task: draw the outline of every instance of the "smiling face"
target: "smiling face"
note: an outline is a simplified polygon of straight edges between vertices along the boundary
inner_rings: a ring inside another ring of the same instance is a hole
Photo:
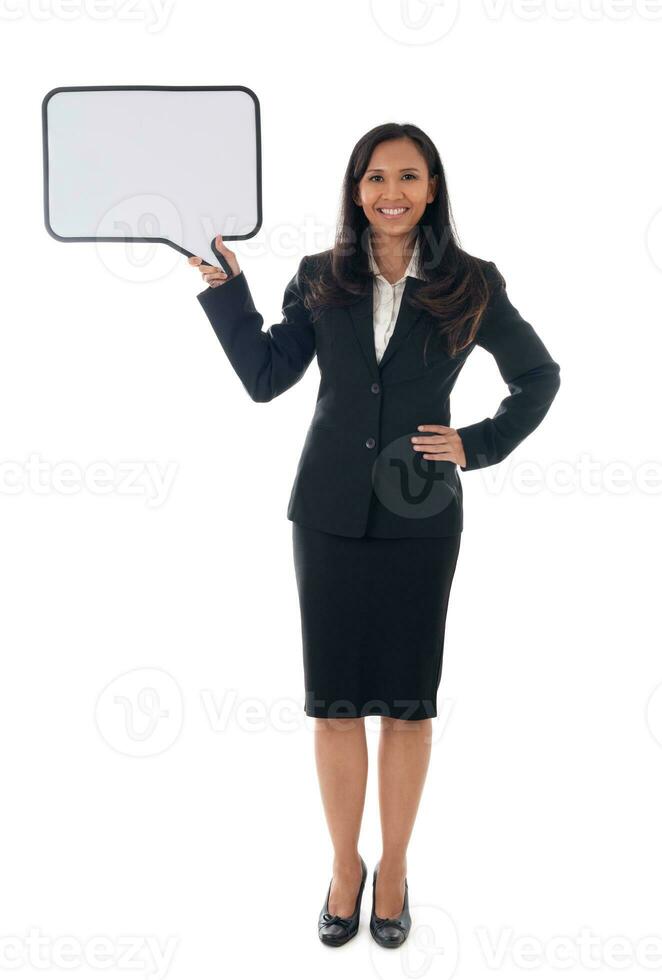
[[[427,204],[433,201],[437,190],[438,178],[430,176],[426,161],[414,141],[405,137],[383,141],[374,149],[365,173],[354,190],[354,202],[363,208],[373,234],[378,238],[389,236],[408,238],[424,214]]]

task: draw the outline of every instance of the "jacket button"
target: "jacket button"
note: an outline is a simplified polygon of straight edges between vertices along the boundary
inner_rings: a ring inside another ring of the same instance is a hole
[[[367,448],[374,448],[376,443],[375,444],[375,440],[373,437],[370,437],[366,440],[365,444]]]
[[[375,382],[371,385],[371,391],[376,394],[380,392],[380,387],[379,383]]]

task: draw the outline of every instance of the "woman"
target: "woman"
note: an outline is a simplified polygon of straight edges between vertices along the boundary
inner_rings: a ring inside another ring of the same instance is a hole
[[[379,789],[383,846],[374,874],[370,933],[381,946],[401,946],[410,930],[406,855],[427,771],[441,670],[446,612],[463,528],[462,493],[458,472],[498,463],[542,421],[559,387],[559,368],[533,329],[510,302],[497,266],[463,252],[454,233],[443,166],[432,140],[415,125],[385,124],[366,133],[353,149],[346,172],[335,247],[304,259],[284,292],[283,321],[264,331],[236,256],[218,237],[215,244],[230,264],[232,276],[191,256],[209,287],[197,296],[241,381],[254,401],[269,401],[299,380],[316,353],[321,377],[316,407],[299,463],[289,506],[301,619],[307,714],[315,718],[315,756],[323,803],[334,850],[333,874],[318,924],[319,938],[328,945],[341,945],[356,935],[367,868],[358,850],[368,766],[364,716],[380,714]],[[510,392],[493,417],[456,430],[450,426],[449,395],[461,368],[476,343],[491,351]]]

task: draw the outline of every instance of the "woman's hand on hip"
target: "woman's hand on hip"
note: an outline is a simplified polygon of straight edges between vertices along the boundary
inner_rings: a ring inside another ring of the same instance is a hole
[[[228,277],[225,271],[219,266],[215,266],[205,263],[201,257],[197,256],[189,256],[188,263],[193,266],[199,268],[203,278],[210,287],[214,288],[222,284],[227,281]],[[217,250],[221,253],[228,263],[234,275],[238,275],[241,270],[236,255],[223,242],[221,234],[216,236],[215,243]]]
[[[421,435],[412,437],[412,445],[415,450],[420,451],[425,459],[440,460],[457,463],[461,466],[466,466],[466,457],[461,437],[454,428],[438,424],[424,424],[417,427]],[[423,432],[429,432],[429,435],[424,435]]]

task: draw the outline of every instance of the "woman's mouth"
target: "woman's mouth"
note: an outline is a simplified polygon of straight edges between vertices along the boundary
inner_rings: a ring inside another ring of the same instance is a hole
[[[409,207],[399,207],[397,208],[379,208],[375,209],[385,218],[391,220],[396,219],[400,217],[410,210]]]

